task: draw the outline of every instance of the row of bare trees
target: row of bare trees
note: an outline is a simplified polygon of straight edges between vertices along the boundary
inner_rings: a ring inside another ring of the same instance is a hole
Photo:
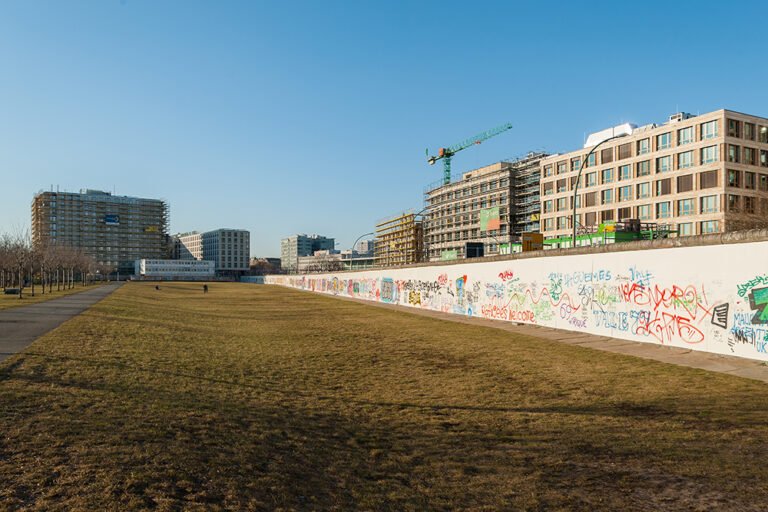
[[[44,246],[32,244],[28,234],[20,234],[14,235],[0,234],[0,286],[5,290],[11,288],[18,290],[18,295],[21,300],[25,288],[29,286],[32,297],[38,290],[43,294],[72,288],[79,284],[84,286],[96,276],[108,276],[113,269],[96,263],[93,258],[74,248],[62,246]]]

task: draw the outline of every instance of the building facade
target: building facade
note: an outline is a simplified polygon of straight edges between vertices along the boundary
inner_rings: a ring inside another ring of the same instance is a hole
[[[213,261],[201,261],[190,259],[179,259],[175,260],[163,259],[141,259],[135,261],[134,275],[140,279],[158,279],[181,280],[202,280],[211,278],[215,276],[215,265]]]
[[[424,260],[423,229],[423,224],[416,214],[409,212],[401,214],[381,221],[376,225],[374,247],[374,261],[376,267],[385,267],[405,265],[419,262]]]
[[[425,200],[428,210],[425,222],[425,240],[430,261],[461,258],[465,256],[467,243],[482,244],[486,247],[485,254],[507,254],[511,252],[512,244],[520,241],[522,233],[539,230],[540,201],[540,162],[546,153],[532,152],[514,161],[504,161],[464,173],[453,183],[428,188],[425,194]]]
[[[335,239],[317,235],[296,234],[281,240],[281,264],[283,269],[290,272],[295,272],[298,268],[298,257],[312,256],[317,251],[321,251],[326,250],[331,251],[335,249]]]
[[[169,206],[162,200],[113,195],[108,192],[87,189],[79,193],[51,191],[35,194],[31,207],[31,220],[33,243],[37,246],[61,246],[77,249],[101,264],[127,275],[133,273],[135,260],[144,258],[153,259],[167,258],[171,251],[168,233],[169,215]]]
[[[631,133],[600,146],[585,163],[576,197],[577,233],[589,233],[607,224],[628,221],[657,224],[657,230],[669,230],[680,236],[722,232],[766,226],[768,217],[768,119],[726,110],[720,110],[697,116],[683,113],[673,114],[665,124],[632,127]],[[550,156],[541,161],[541,229],[547,240],[572,234],[573,193],[577,175],[583,160],[598,141],[593,139],[590,146],[566,154]]]
[[[223,228],[201,233],[202,251],[202,259],[214,262],[217,275],[232,277],[243,275],[248,272],[250,261],[250,232],[245,230]]]
[[[202,234],[196,231],[174,235],[174,242],[175,252],[174,257],[177,259],[184,259],[203,260],[203,253]]]

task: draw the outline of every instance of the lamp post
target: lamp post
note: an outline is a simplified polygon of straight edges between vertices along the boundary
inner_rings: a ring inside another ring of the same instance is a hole
[[[360,240],[364,237],[376,234],[374,232],[370,232],[361,235],[356,239],[352,246],[350,254],[350,265],[349,267],[350,271],[353,270],[353,265],[354,253],[355,247]]]
[[[588,161],[590,156],[603,144],[612,140],[631,134],[631,129],[628,131],[621,126],[621,133],[615,135],[615,130],[611,136],[602,140],[594,146],[582,161],[577,175],[576,182],[574,186],[573,201],[572,226],[572,247],[576,248],[577,231],[576,226],[577,196],[578,188],[582,171]]]

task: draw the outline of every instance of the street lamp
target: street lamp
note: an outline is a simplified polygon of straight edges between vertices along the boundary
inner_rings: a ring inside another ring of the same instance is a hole
[[[577,197],[578,188],[583,168],[589,160],[589,158],[596,150],[600,146],[605,143],[627,135],[631,135],[632,131],[632,126],[627,124],[611,129],[611,135],[597,143],[584,158],[581,163],[577,176],[576,182],[574,186],[573,201],[572,226],[572,247],[576,247],[577,232],[576,223]],[[620,131],[617,135],[616,131]]]

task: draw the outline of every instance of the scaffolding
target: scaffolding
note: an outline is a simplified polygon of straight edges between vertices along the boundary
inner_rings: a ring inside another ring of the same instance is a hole
[[[405,265],[422,261],[423,257],[423,232],[422,221],[418,219],[416,214],[411,211],[407,211],[398,215],[380,220],[376,225],[374,247],[374,266],[379,267],[387,267]]]

